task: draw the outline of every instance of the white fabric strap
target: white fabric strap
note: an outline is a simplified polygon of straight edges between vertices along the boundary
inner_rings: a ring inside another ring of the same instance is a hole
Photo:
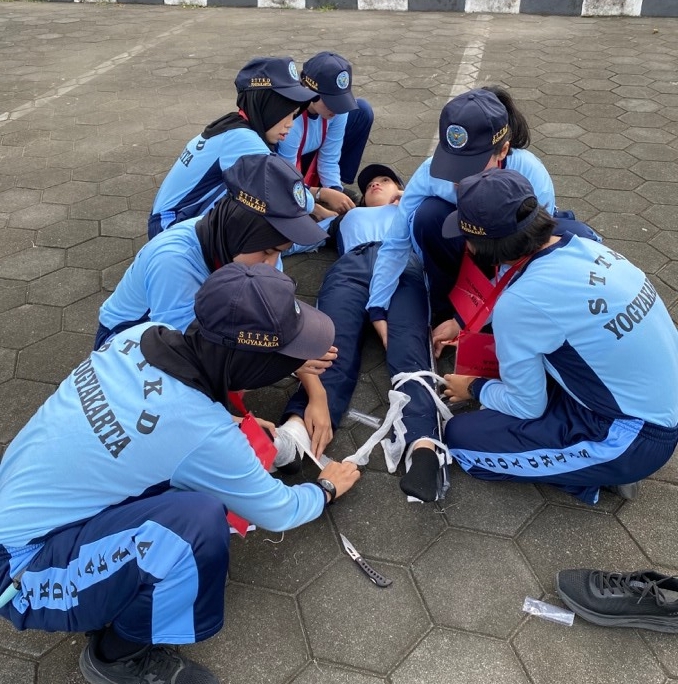
[[[397,390],[409,381],[414,381],[425,387],[431,396],[439,414],[444,419],[443,427],[452,416],[451,412],[438,396],[432,386],[427,382],[425,378],[433,379],[435,383],[444,383],[444,378],[431,371],[422,370],[414,372],[400,373],[392,378],[394,389],[389,391],[389,409],[385,418],[381,425],[361,447],[353,454],[343,459],[355,463],[361,467],[368,463],[371,452],[377,443],[381,442],[385,457],[388,472],[394,473],[405,451],[405,435],[407,430],[402,419],[404,406],[410,401],[409,395]],[[446,463],[450,463],[450,456],[446,445],[433,437],[425,437],[438,448],[437,452],[441,467]],[[386,438],[392,428],[393,438]],[[409,470],[409,462],[405,465]]]

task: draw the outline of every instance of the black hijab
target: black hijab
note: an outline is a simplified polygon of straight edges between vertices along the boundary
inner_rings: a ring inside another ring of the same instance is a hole
[[[198,325],[195,320],[184,333],[161,326],[153,326],[143,333],[140,343],[143,356],[149,363],[179,380],[186,385],[202,392],[214,401],[223,404],[228,410],[227,395],[229,391],[250,390],[272,385],[300,368],[304,361],[275,352],[263,353],[248,351],[239,351],[207,341],[199,332]]]
[[[201,219],[196,224],[195,230],[200,242],[204,259],[211,273],[231,261],[240,254],[247,254],[274,248],[289,242],[287,238],[277,231],[264,217],[244,207],[227,194]]]

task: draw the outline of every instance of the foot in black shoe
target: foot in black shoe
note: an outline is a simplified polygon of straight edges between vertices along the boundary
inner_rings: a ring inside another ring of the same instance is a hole
[[[421,447],[413,450],[411,457],[411,465],[409,471],[400,479],[400,488],[406,494],[426,502],[436,501],[437,491],[437,482],[439,466],[439,459],[433,448]]]
[[[141,646],[141,651],[132,656],[109,663],[102,661],[97,655],[97,648],[102,632],[95,632],[80,656],[80,669],[86,681],[92,684],[138,684],[142,682],[153,682],[153,684],[219,684],[219,680],[207,669],[195,662],[183,657],[174,648],[163,646]]]
[[[607,489],[616,495],[626,500],[632,501],[638,498],[640,487],[640,481],[621,485],[612,485],[604,488]]]
[[[556,576],[556,591],[565,604],[575,613],[588,621],[602,626],[641,628],[663,632],[678,633],[678,578],[664,575],[651,571],[639,571],[625,574],[586,569],[573,569],[559,571]]]

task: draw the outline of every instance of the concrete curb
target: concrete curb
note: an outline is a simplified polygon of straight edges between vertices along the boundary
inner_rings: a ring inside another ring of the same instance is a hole
[[[180,5],[298,9],[330,9],[416,11],[446,11],[474,13],[535,14],[540,15],[581,16],[678,17],[678,0],[107,0],[121,4]],[[50,0],[60,2],[98,2],[101,0]]]

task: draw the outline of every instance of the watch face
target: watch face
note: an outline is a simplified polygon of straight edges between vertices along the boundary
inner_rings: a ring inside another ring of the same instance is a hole
[[[336,488],[332,482],[326,479],[320,479],[319,482],[324,489],[334,496],[336,493]]]

